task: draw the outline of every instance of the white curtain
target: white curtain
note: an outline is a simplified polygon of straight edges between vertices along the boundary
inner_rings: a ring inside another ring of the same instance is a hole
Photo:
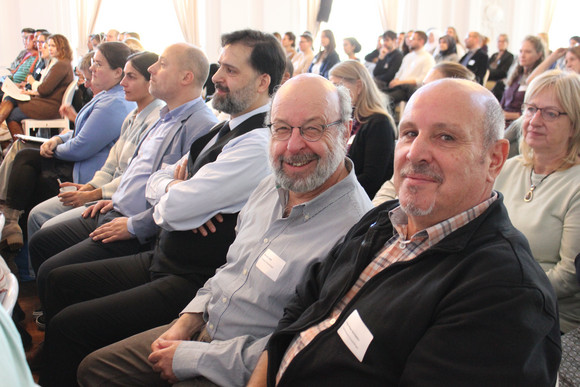
[[[541,21],[541,25],[540,32],[545,32],[547,33],[550,29],[552,22],[553,17],[557,4],[557,0],[544,0],[543,14],[543,18]]]
[[[93,30],[99,13],[99,9],[101,4],[101,0],[76,0],[77,8],[78,32],[78,40],[77,55],[84,55],[87,51],[88,36],[93,33]]]
[[[186,42],[200,47],[198,23],[198,13],[197,0],[173,0],[176,13],[182,33]]]
[[[307,0],[307,30],[312,33],[313,38],[316,38],[321,23],[317,21],[318,12],[319,12],[321,0]]]
[[[383,30],[383,31],[390,30],[397,31],[399,30],[398,21],[398,10],[399,0],[376,0],[378,4],[379,14]]]

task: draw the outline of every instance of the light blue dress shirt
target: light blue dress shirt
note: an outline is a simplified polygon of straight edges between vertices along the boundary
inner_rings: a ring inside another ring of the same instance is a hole
[[[140,147],[138,153],[134,156],[123,175],[116,191],[112,197],[114,205],[114,209],[125,216],[130,217],[147,210],[147,202],[145,198],[145,188],[148,179],[154,171],[154,165],[158,151],[165,137],[172,127],[178,124],[182,118],[182,113],[190,108],[196,101],[192,100],[170,111],[167,106],[163,107],[160,112],[160,119],[156,124],[149,132]]]
[[[178,346],[173,362],[173,371],[180,380],[199,376],[203,376],[220,385],[241,385],[247,381],[270,336],[283,314],[283,308],[295,293],[295,287],[302,278],[308,266],[324,258],[330,250],[346,233],[372,206],[368,196],[358,182],[352,167],[347,177],[312,200],[294,207],[287,218],[282,217],[288,199],[288,192],[277,187],[273,175],[264,179],[253,193],[239,215],[237,228],[238,234],[227,255],[227,261],[204,286],[182,313],[202,312],[207,323],[206,329],[213,339],[211,343],[191,341],[183,342]],[[277,274],[266,269],[271,266],[282,270]]]

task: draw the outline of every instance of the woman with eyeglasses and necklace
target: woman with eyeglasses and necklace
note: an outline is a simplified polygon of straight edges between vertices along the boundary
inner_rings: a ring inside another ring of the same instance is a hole
[[[495,183],[495,189],[504,194],[504,202],[512,222],[528,239],[533,256],[546,273],[558,297],[560,321],[560,328],[564,333],[580,326],[580,285],[577,280],[574,260],[580,250],[580,74],[553,70],[542,74],[532,81],[527,90],[522,108],[522,138],[520,144],[520,156],[508,159]]]

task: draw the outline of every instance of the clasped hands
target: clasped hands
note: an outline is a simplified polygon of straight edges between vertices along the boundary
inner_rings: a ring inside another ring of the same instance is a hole
[[[153,370],[160,373],[160,376],[172,384],[179,382],[172,369],[173,360],[177,348],[181,342],[191,340],[194,334],[200,330],[203,326],[204,322],[203,318],[200,313],[185,313],[164,333],[151,344],[152,353],[149,355],[148,359]]]
[[[126,240],[134,238],[133,234],[130,233],[127,227],[128,217],[118,217],[100,226],[88,235],[94,241],[100,241],[103,243],[108,243],[117,241]],[[99,213],[104,214],[113,209],[113,202],[110,200],[101,200],[86,209],[82,215],[85,219],[89,217],[93,218]]]

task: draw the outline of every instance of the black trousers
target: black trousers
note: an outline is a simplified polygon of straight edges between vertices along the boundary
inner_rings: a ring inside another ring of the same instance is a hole
[[[171,322],[195,296],[196,292],[214,274],[216,269],[225,263],[228,249],[234,239],[237,214],[224,215],[224,222],[215,224],[217,231],[205,237],[188,231],[161,234],[153,251],[129,256],[64,266],[55,268],[48,273],[44,304],[48,321],[44,346],[47,368],[41,372],[40,384],[44,386],[57,386],[74,385],[77,367],[85,356],[96,350],[136,334]]]
[[[152,250],[140,254],[80,264],[69,265],[52,270],[48,278],[49,292],[46,299],[45,311],[53,315],[47,327],[44,348],[46,368],[41,371],[40,383],[44,386],[63,386],[76,385],[76,371],[82,359],[93,351],[146,330],[171,322],[195,295],[208,277],[202,276],[151,275],[149,270],[153,254]]]
[[[37,204],[58,194],[59,190],[58,177],[63,181],[72,181],[72,171],[75,163],[51,158],[45,158],[40,155],[39,149],[31,148],[26,148],[18,152],[14,159],[12,171],[8,180],[7,196],[6,202],[9,207],[19,210],[27,211],[33,208]]]
[[[101,225],[123,215],[113,210],[105,214],[99,214],[94,218],[77,218],[62,222],[50,227],[41,228],[29,241],[29,252],[31,261],[37,277],[38,293],[41,302],[44,306],[48,274],[56,268],[72,264],[96,261],[104,259],[135,254],[144,251],[150,250],[150,244],[142,245],[137,239],[133,239],[108,243],[96,242],[89,238],[89,234]]]

